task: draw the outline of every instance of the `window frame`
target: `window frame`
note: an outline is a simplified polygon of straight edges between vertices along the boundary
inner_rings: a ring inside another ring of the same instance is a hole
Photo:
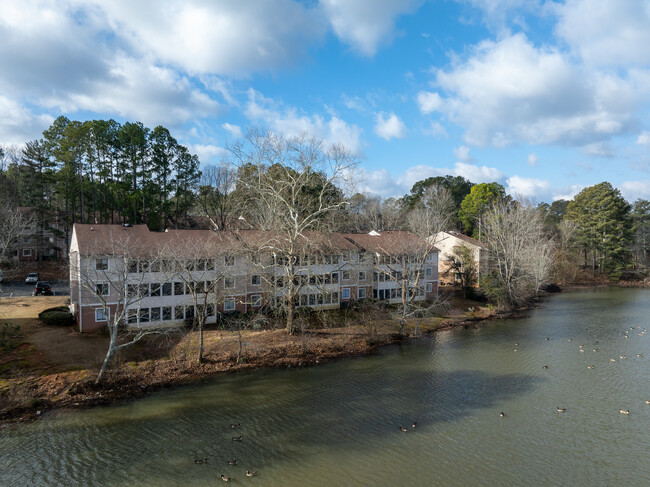
[[[95,322],[108,322],[108,319],[110,314],[110,310],[104,310],[104,308],[96,308],[94,309],[95,313]],[[103,318],[97,316],[100,316],[100,312],[103,317]]]

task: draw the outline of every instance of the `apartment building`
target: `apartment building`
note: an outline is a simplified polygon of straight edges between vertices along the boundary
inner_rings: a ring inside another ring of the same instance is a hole
[[[489,270],[489,250],[487,245],[475,239],[455,231],[441,232],[429,239],[439,250],[440,266],[439,271],[442,285],[456,285],[461,279],[451,265],[454,260],[458,260],[458,250],[462,245],[468,249],[468,254],[472,260],[472,264],[476,271],[476,278],[473,286],[478,287],[480,278],[488,274]]]
[[[280,305],[283,300],[292,299],[295,305],[321,309],[331,309],[348,306],[354,300],[370,298],[399,302],[404,291],[413,293],[416,300],[431,298],[437,294],[437,250],[410,232],[372,232],[368,234],[350,234],[305,232],[299,240],[290,242],[281,234],[252,230],[230,231],[192,230],[168,230],[164,232],[150,232],[145,225],[99,225],[75,224],[70,247],[71,304],[81,332],[95,329],[117,318],[131,326],[177,326],[201,313],[207,324],[216,322],[220,313],[253,311]]]

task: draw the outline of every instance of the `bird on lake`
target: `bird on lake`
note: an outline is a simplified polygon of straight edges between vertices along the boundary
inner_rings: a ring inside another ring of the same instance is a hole
[[[572,338],[570,338],[569,337],[568,342],[571,342],[572,340]]]
[[[196,464],[203,464],[208,462],[208,459],[206,458],[204,459],[195,459],[194,462]]]
[[[614,358],[610,358],[610,362],[616,362],[616,359]]]
[[[228,464],[231,465],[237,465],[238,461],[237,459],[230,459],[232,460],[228,460]]]
[[[224,482],[228,482],[230,481],[230,477],[226,476],[222,474],[220,476],[221,480],[226,481]]]
[[[619,409],[620,414],[630,415],[628,414],[630,414],[630,410],[628,408],[627,410],[623,409]]]
[[[650,400],[645,400],[645,403],[650,405]]]
[[[543,368],[543,369],[547,369],[550,367],[548,365],[544,365]]]
[[[626,359],[627,358],[626,355],[622,355],[621,354],[620,359]]]
[[[256,475],[257,475],[257,471],[253,471],[247,470],[246,474],[248,478],[249,477],[252,477]]]
[[[505,417],[505,413],[504,412],[500,412],[500,417]]]
[[[242,441],[243,437],[241,435],[237,437],[232,437],[232,441]]]
[[[643,353],[639,353],[638,352],[637,357],[642,358],[644,356]]]
[[[546,341],[550,341],[550,337],[546,337],[545,339]]]
[[[594,369],[595,365],[588,365],[587,368],[590,369]]]
[[[230,428],[235,429],[239,427],[240,425],[240,423],[231,423],[230,426]]]
[[[557,412],[563,413],[566,412],[566,408],[560,408],[558,405],[557,410]]]
[[[398,427],[400,428],[400,431],[405,432],[407,432],[408,431],[406,427],[402,426]]]
[[[412,423],[412,427],[414,430],[417,426],[417,422],[415,421],[413,422]]]

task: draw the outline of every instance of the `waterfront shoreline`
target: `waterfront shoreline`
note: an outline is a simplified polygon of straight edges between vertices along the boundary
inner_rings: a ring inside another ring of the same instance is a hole
[[[205,331],[206,348],[205,361],[199,365],[193,355],[194,344],[191,336],[185,346],[184,355],[124,362],[114,365],[102,385],[94,386],[97,370],[93,367],[48,373],[48,366],[24,376],[2,381],[5,395],[12,394],[15,405],[0,410],[0,426],[40,420],[46,412],[81,409],[105,405],[119,404],[145,397],[157,391],[214,379],[220,375],[260,369],[271,369],[316,366],[332,361],[370,355],[385,346],[415,339],[413,333],[416,322],[421,336],[458,327],[480,327],[488,320],[525,317],[528,308],[499,313],[477,304],[468,308],[464,300],[462,307],[456,306],[442,318],[421,318],[409,321],[409,333],[405,336],[397,335],[398,323],[392,318],[375,321],[371,327],[358,325],[307,330],[297,335],[290,335],[283,330],[246,331],[242,336],[245,351],[243,362],[237,363],[238,333],[211,329]]]

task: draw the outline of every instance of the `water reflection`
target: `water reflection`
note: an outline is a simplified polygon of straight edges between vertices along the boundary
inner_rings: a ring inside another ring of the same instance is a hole
[[[623,337],[623,330],[642,325],[650,314],[649,294],[641,290],[570,293],[551,300],[525,320],[494,322],[480,329],[452,330],[415,343],[383,349],[378,355],[306,369],[256,372],[224,377],[203,385],[176,389],[131,404],[64,415],[0,433],[0,485],[214,485],[220,474],[232,476],[232,483],[256,482],[260,485],[563,485],[650,485],[650,469],[644,459],[650,446],[646,432],[650,421],[650,406],[644,405],[650,381],[647,335]],[[244,476],[247,469],[259,471],[259,475],[249,480]],[[610,363],[610,358],[625,354],[629,358]],[[206,464],[193,464],[196,458],[209,458]],[[618,413],[619,408],[632,409],[629,416]],[[229,425],[233,422],[242,423],[235,433]],[[241,443],[231,441],[234,434],[243,436]],[[568,408],[565,414],[557,413],[557,406]],[[226,463],[231,458],[238,458],[237,466]]]

